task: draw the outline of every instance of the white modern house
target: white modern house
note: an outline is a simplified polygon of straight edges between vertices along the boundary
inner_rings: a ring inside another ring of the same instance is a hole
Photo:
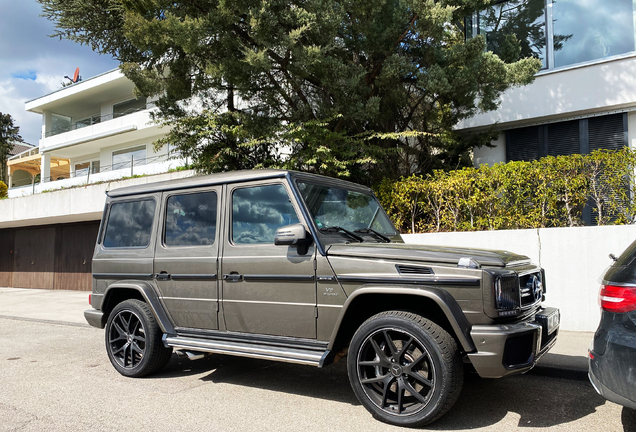
[[[537,75],[534,84],[508,90],[503,96],[499,110],[478,115],[461,123],[458,128],[465,132],[482,131],[492,127],[499,133],[495,148],[474,149],[474,165],[521,160],[533,160],[547,155],[584,154],[596,149],[617,149],[625,146],[636,147],[636,3],[631,0],[511,0],[501,2],[468,18],[466,22],[467,37],[484,36],[489,50],[505,56],[505,39],[514,34],[522,46],[521,56],[533,56],[542,60],[543,68]]]
[[[134,95],[134,84],[117,69],[103,74],[75,83],[49,94],[27,102],[25,106],[26,110],[42,115],[42,133],[38,148],[27,150],[9,159],[9,196],[14,197],[91,182],[110,180],[132,175],[162,173],[183,163],[165,147],[155,152],[153,142],[167,132],[151,121],[151,113],[154,109],[153,101]]]

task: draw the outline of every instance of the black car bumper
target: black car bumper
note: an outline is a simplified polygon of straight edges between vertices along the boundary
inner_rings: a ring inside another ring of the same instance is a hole
[[[597,332],[590,348],[589,371],[589,379],[599,394],[611,401],[636,410],[636,334],[626,326],[614,325],[600,328]]]

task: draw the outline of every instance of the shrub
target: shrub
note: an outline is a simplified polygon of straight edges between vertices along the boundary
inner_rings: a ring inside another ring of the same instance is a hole
[[[376,189],[376,193],[389,215],[401,232],[426,232],[487,230],[577,226],[583,224],[583,213],[586,205],[590,206],[594,223],[601,225],[630,223],[636,215],[636,210],[629,191],[634,189],[634,171],[636,167],[636,152],[628,149],[617,151],[598,150],[586,155],[574,155],[543,158],[537,161],[503,163],[448,172],[437,171],[425,177],[415,175],[393,182],[384,180]]]
[[[0,198],[4,198],[8,196],[8,188],[6,184],[2,181],[0,181]]]

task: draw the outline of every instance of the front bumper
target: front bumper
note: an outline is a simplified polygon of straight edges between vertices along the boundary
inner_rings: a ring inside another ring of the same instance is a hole
[[[535,316],[534,321],[508,324],[504,325],[477,325],[472,327],[471,336],[477,348],[477,352],[469,353],[468,357],[478,374],[485,378],[497,378],[513,374],[524,373],[531,369],[546,352],[550,350],[556,342],[560,320],[559,310],[555,308],[542,308]]]

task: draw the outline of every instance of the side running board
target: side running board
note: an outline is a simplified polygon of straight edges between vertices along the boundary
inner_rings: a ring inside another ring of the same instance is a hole
[[[303,347],[297,348],[291,348],[287,346],[278,346],[267,344],[239,342],[224,340],[217,340],[171,335],[164,335],[163,340],[166,346],[182,350],[216,353],[271,360],[308,365],[319,367],[325,366],[325,362],[330,351],[329,350],[313,349]]]

